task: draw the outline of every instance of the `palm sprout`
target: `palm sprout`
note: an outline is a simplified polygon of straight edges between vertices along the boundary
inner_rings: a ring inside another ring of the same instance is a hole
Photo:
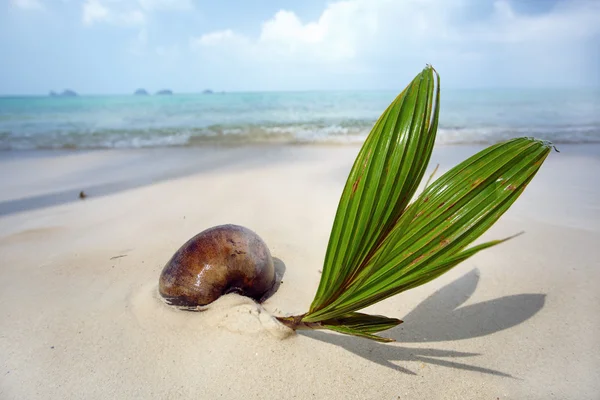
[[[280,321],[293,329],[326,329],[380,341],[393,341],[374,334],[401,324],[399,319],[356,312],[384,299],[433,280],[476,253],[509,239],[496,240],[466,248],[492,225],[519,196],[534,176],[551,150],[551,143],[530,138],[518,138],[490,146],[454,167],[430,185],[410,204],[428,166],[434,144],[438,125],[440,94],[439,74],[428,65],[402,92],[383,113],[368,136],[355,161],[341,196],[329,241],[320,283],[308,313],[291,317],[279,317]]]

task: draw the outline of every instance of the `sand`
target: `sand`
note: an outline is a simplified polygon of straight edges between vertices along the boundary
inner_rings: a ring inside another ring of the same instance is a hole
[[[368,311],[405,319],[405,323],[385,333],[398,342],[383,344],[324,331],[290,332],[271,317],[306,312],[316,290],[333,217],[345,179],[358,148],[353,146],[287,146],[119,151],[6,153],[0,156],[0,262],[0,399],[277,399],[595,399],[600,393],[600,210],[600,145],[564,146],[549,159],[516,205],[484,237],[490,239],[525,231],[525,235],[473,257],[439,279],[371,307]],[[157,299],[156,288],[160,271],[173,252],[190,237],[206,228],[223,223],[236,223],[253,229],[266,241],[284,273],[279,290],[262,305],[236,295],[225,296],[203,313],[191,313],[172,309]],[[439,147],[431,160],[445,170],[478,149],[473,147]],[[81,189],[89,196],[83,201],[77,197]]]

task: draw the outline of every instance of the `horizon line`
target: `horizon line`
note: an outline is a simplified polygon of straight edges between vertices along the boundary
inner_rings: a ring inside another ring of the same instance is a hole
[[[80,93],[72,89],[65,89],[60,92],[56,92],[56,96],[51,95],[51,91],[45,94],[34,94],[30,93],[24,94],[4,93],[0,93],[0,98],[39,97],[52,97],[61,98],[84,97],[134,96],[145,97],[158,96],[165,97],[177,95],[203,95],[240,94],[265,93],[296,93],[319,92],[394,92],[403,89],[395,88],[373,88],[369,89],[276,89],[254,90],[217,90],[205,89],[201,91],[181,92],[170,89],[164,89],[139,95],[134,92],[108,93]],[[596,86],[516,86],[496,87],[492,86],[486,87],[447,87],[446,90],[464,90],[468,91],[485,90],[552,90],[579,89],[600,90],[600,85]],[[72,90],[76,95],[74,96],[62,96],[61,93],[67,90]],[[168,94],[158,94],[163,90],[168,90],[172,92]],[[205,91],[210,90],[210,92]]]

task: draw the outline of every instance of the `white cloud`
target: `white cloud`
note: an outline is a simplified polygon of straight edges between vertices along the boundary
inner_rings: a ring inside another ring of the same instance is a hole
[[[220,45],[225,43],[229,45],[237,41],[241,41],[246,42],[246,38],[240,35],[235,34],[232,30],[228,29],[227,30],[217,31],[202,35],[199,37],[190,39],[190,44],[192,48],[198,48],[204,46],[211,46]]]
[[[318,20],[314,22],[303,23],[292,11],[279,11],[274,17],[263,24],[259,40],[260,45],[281,56],[313,56],[329,60],[343,60],[353,58],[356,54],[357,42],[363,38],[371,37],[377,30],[377,21],[376,16],[373,12],[358,1],[344,1],[329,5]]]
[[[23,9],[36,10],[42,9],[44,8],[42,2],[39,0],[11,0],[11,3],[15,6]]]
[[[125,25],[138,25],[142,24],[146,22],[146,16],[142,11],[138,10],[133,10],[119,14],[115,20],[119,23]]]
[[[521,73],[522,83],[526,83],[529,76],[542,82],[562,75],[584,63],[594,50],[589,43],[600,35],[600,2],[574,1],[557,3],[552,10],[528,14],[518,13],[508,0],[496,0],[491,11],[482,9],[480,0],[407,0],[402,2],[389,0],[345,0],[329,3],[317,20],[304,22],[292,11],[282,10],[263,23],[258,37],[246,37],[231,29],[212,32],[191,39],[190,43],[203,59],[225,58],[235,68],[242,67],[259,70],[284,70],[287,77],[312,75],[317,76],[328,70],[341,73],[368,72],[374,77],[408,69],[412,70],[429,62],[449,71],[449,77],[464,80],[475,73],[475,81],[483,82],[483,75],[488,68],[505,69],[506,78],[511,71]]]
[[[137,0],[142,9],[148,11],[152,11],[156,10],[161,11],[171,11],[169,10],[178,11],[189,10],[193,8],[193,4],[191,0]]]
[[[83,22],[87,25],[91,25],[95,22],[108,20],[109,16],[109,11],[100,1],[96,0],[87,0],[83,5],[83,13],[82,18]]]
[[[99,22],[121,25],[140,25],[145,24],[148,20],[148,14],[169,11],[181,11],[188,10],[193,8],[193,3],[189,0],[84,0],[82,11],[82,21],[87,25],[92,25]],[[17,1],[39,1],[37,0],[14,0]]]
[[[101,22],[110,23],[118,25],[141,25],[146,21],[146,17],[144,13],[137,9],[112,9],[99,0],[86,0],[83,5],[82,18],[83,23],[87,25],[92,25]]]
[[[340,61],[351,59],[355,56],[358,42],[374,35],[377,30],[377,22],[376,15],[366,1],[342,1],[328,6],[317,21],[304,23],[298,18],[294,12],[282,10],[276,13],[273,17],[262,24],[261,32],[258,38],[254,40],[240,35],[230,29],[208,33],[196,38],[192,38],[193,47],[222,45],[236,47],[238,51],[240,43],[245,43],[252,52],[264,55],[269,55],[280,58],[292,59],[309,57],[321,60]]]

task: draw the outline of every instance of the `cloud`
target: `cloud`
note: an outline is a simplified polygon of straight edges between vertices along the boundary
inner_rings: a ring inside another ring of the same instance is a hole
[[[228,29],[226,30],[216,31],[202,35],[199,37],[190,39],[190,46],[194,49],[200,48],[204,46],[213,46],[225,44],[230,46],[237,42],[240,43],[240,42],[247,43],[247,39],[243,36],[235,34],[232,30]]]
[[[15,6],[24,9],[35,10],[39,10],[44,8],[42,2],[39,0],[11,0],[11,3]]]
[[[313,56],[325,61],[341,61],[355,58],[359,42],[373,36],[377,30],[377,16],[365,2],[355,1],[346,1],[331,4],[327,7],[318,20],[314,22],[303,23],[292,11],[278,11],[274,17],[263,24],[259,40],[260,45],[280,56]]]
[[[83,11],[82,20],[86,25],[90,25],[98,21],[104,21],[108,19],[109,15],[109,10],[97,0],[87,0],[83,5]]]
[[[109,8],[105,3],[100,0],[86,0],[82,7],[82,20],[85,25],[92,25],[96,23],[102,22],[120,25],[139,25],[145,23],[146,17],[144,13],[138,9],[121,7],[116,9],[113,3],[113,8]]]
[[[382,45],[391,38],[384,38],[387,30],[397,28],[398,33],[408,33],[403,36],[395,37],[406,43],[415,41],[416,37],[429,35],[429,28],[435,17],[423,18],[430,10],[434,11],[437,7],[432,7],[437,2],[429,1],[420,2],[414,1],[393,3],[387,0],[348,0],[329,4],[317,20],[303,23],[294,12],[283,10],[277,12],[273,17],[262,24],[260,34],[257,39],[246,38],[249,45],[278,57],[313,57],[317,63],[342,62],[358,58],[365,47],[369,47],[377,41],[383,39]],[[226,46],[232,37],[240,37],[237,33],[230,29],[216,33],[213,37],[211,32],[202,36],[210,39],[211,46],[220,40]],[[440,2],[441,8],[445,7],[446,2]],[[390,24],[394,19],[397,24]],[[227,35],[219,34],[226,31]]]
[[[600,2],[576,1],[555,3],[549,10],[525,13],[517,11],[509,0],[496,0],[490,8],[483,7],[480,0],[408,0],[400,2],[388,0],[345,0],[328,4],[316,20],[304,22],[293,11],[281,10],[263,23],[256,37],[244,36],[231,28],[204,34],[190,39],[190,45],[203,59],[228,61],[232,66],[258,70],[280,70],[293,80],[295,76],[324,76],[327,72],[368,76],[371,82],[382,82],[390,76],[430,63],[446,70],[452,81],[469,81],[477,85],[486,84],[485,71],[495,70],[498,74],[499,83],[509,83],[512,78],[515,84],[545,84],[568,80],[568,72],[580,71],[588,59],[598,58],[598,41],[600,34]]]
[[[193,3],[189,0],[85,0],[82,9],[82,22],[87,25],[92,25],[96,23],[106,23],[125,26],[140,25],[147,23],[149,14],[168,11],[181,11],[193,9]],[[36,0],[16,0],[19,1],[38,1]]]
[[[141,8],[147,11],[181,11],[193,9],[193,4],[191,0],[138,0],[138,4],[139,4]]]
[[[243,36],[230,29],[212,32],[191,39],[192,47],[198,49],[202,46],[230,46],[239,51],[240,44],[245,44],[247,52],[291,60],[310,58],[316,60],[334,62],[348,60],[354,58],[360,41],[373,35],[377,30],[377,22],[376,15],[366,1],[344,1],[328,5],[317,21],[304,23],[298,18],[294,12],[283,10],[278,12],[270,19],[263,23],[259,37],[255,39]]]

